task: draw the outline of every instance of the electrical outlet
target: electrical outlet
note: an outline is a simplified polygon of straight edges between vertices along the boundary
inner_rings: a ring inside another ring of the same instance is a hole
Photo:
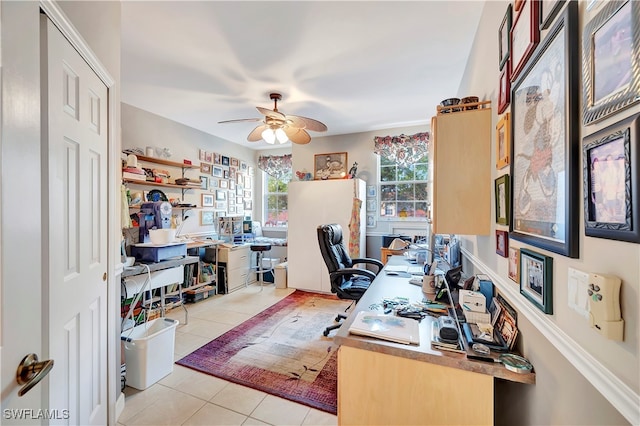
[[[572,268],[568,268],[568,306],[586,319],[589,319],[589,307],[588,288],[589,274]]]

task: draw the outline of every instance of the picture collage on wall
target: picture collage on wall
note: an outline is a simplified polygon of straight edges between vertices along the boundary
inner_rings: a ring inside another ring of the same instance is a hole
[[[221,154],[200,149],[199,152],[201,189],[208,192],[202,194],[202,199],[206,201],[206,206],[203,201],[202,207],[212,207],[216,212],[217,217],[230,216],[252,216],[253,198],[253,186],[254,168],[241,159],[227,156]]]

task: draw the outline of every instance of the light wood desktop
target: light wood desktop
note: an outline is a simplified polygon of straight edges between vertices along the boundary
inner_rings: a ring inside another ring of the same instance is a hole
[[[349,334],[348,329],[358,311],[369,310],[371,306],[381,303],[384,298],[407,297],[412,301],[421,301],[424,296],[421,287],[408,283],[408,278],[388,276],[382,271],[355,307],[334,338],[334,342],[340,345],[338,356],[338,424],[343,425],[359,425],[472,424],[494,424],[494,379],[498,378],[523,383],[535,384],[535,373],[519,374],[508,371],[502,364],[468,360],[464,354],[432,350],[430,346],[432,318],[428,316],[420,322],[420,345],[405,345],[377,339]],[[408,264],[404,257],[392,256],[389,260],[388,265]]]
[[[387,262],[389,257],[395,255],[401,255],[407,250],[405,249],[391,249],[386,247],[382,247],[381,250],[381,262],[382,262],[384,266]]]

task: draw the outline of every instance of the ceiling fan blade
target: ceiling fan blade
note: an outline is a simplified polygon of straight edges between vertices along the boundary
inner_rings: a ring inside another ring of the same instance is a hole
[[[287,119],[291,121],[293,127],[304,128],[312,131],[321,132],[327,131],[327,126],[319,121],[310,118],[299,116],[291,115],[287,115]]]
[[[262,124],[253,129],[249,135],[248,134],[247,140],[251,142],[256,142],[262,140],[262,136],[261,135],[264,130],[267,129],[267,125]]]
[[[219,121],[218,124],[230,123],[243,122],[253,122],[262,121],[262,118],[249,118],[245,119],[237,119],[231,120]]]
[[[287,136],[291,142],[298,144],[306,144],[311,141],[311,137],[304,129],[300,129],[291,127],[284,127],[284,131]]]
[[[286,119],[285,115],[277,111],[275,111],[265,108],[260,107],[256,107],[259,112],[264,115],[268,117],[274,118],[280,120],[284,120]]]

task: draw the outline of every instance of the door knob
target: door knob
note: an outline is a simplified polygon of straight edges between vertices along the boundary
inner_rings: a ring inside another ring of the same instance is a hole
[[[18,396],[23,396],[44,378],[49,372],[53,368],[54,360],[38,361],[38,358],[36,354],[32,353],[24,357],[17,369],[16,376],[17,383],[20,385],[25,385],[18,391]]]

